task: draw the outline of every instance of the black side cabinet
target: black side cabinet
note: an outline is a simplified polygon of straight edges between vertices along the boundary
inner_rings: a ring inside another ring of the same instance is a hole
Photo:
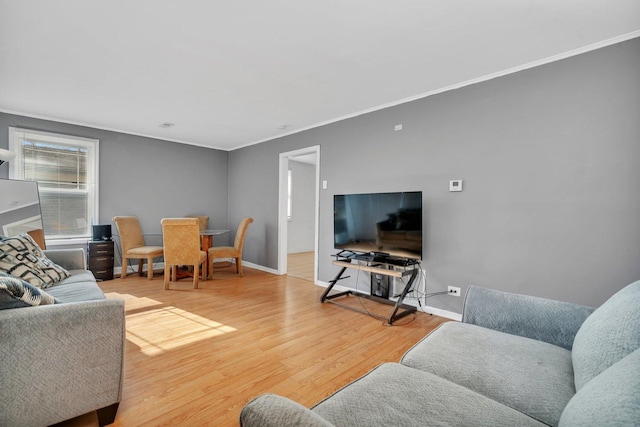
[[[97,280],[113,280],[114,260],[114,241],[89,241],[87,250],[88,258],[88,268],[93,274]]]

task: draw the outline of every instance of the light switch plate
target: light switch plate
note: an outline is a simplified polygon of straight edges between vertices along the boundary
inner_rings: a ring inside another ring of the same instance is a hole
[[[452,192],[458,192],[462,191],[462,187],[463,181],[461,180],[451,180],[449,186],[449,191]]]

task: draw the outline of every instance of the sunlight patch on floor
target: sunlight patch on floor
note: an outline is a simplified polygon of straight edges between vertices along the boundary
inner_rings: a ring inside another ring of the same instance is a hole
[[[145,354],[151,356],[156,355],[202,340],[211,338],[235,331],[238,329],[173,306],[168,306],[156,300],[146,297],[139,297],[119,294],[114,296],[125,300],[127,315],[126,325],[127,335],[127,340],[136,346]],[[149,324],[153,324],[154,328],[149,328]]]

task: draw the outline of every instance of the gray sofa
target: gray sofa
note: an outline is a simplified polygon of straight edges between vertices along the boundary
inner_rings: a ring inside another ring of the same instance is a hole
[[[636,426],[640,424],[640,280],[620,290],[598,309],[471,286],[466,295],[462,322],[444,323],[410,349],[398,363],[384,363],[309,409],[284,397],[271,394],[262,395],[247,403],[239,415],[242,427],[338,426]]]
[[[60,303],[48,305],[0,310],[0,426],[46,426],[97,410],[100,425],[111,424],[114,420],[122,392],[125,327],[124,300],[107,300],[91,272],[86,270],[84,249],[45,250],[46,257],[68,270],[71,276],[45,290]]]

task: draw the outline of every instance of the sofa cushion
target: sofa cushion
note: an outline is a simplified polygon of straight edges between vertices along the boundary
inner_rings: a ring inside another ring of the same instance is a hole
[[[453,425],[484,426],[509,425],[514,426],[543,426],[536,420],[471,390],[431,374],[413,369],[396,363],[388,363],[379,366],[367,374],[338,391],[328,398],[315,405],[312,410],[337,426],[449,426]]]
[[[423,371],[428,372],[475,391],[550,425],[557,425],[564,408],[575,393],[570,351],[548,343],[505,333],[473,325],[455,322],[448,322],[441,325],[407,352],[401,360],[401,364]]]
[[[55,298],[46,292],[16,277],[0,272],[0,309],[8,309],[34,306],[52,304],[56,303]]]
[[[91,271],[87,270],[71,270],[68,272],[72,275],[69,277],[64,279],[55,286],[57,286],[65,284],[83,282],[95,282],[96,280]]]
[[[561,417],[559,426],[637,426],[640,422],[640,350],[636,350],[595,377],[581,388],[568,404]]]
[[[617,292],[587,318],[576,334],[572,351],[576,391],[580,389],[593,378],[640,347],[640,280]]]
[[[49,287],[70,275],[68,271],[53,262],[47,258],[40,248],[35,242],[32,237],[27,234],[23,234],[15,237],[3,237],[0,241],[0,270],[25,281],[38,288],[45,288]]]
[[[97,284],[91,273],[87,271],[76,275],[75,274],[52,287],[47,289],[50,294],[56,298],[59,302],[64,303],[106,299],[105,295]]]
[[[298,403],[284,397],[273,394],[263,394],[249,401],[242,409],[240,415],[240,425],[244,427],[258,426],[263,427],[297,427],[301,426],[310,427],[334,427],[333,425],[314,412],[301,405]]]

